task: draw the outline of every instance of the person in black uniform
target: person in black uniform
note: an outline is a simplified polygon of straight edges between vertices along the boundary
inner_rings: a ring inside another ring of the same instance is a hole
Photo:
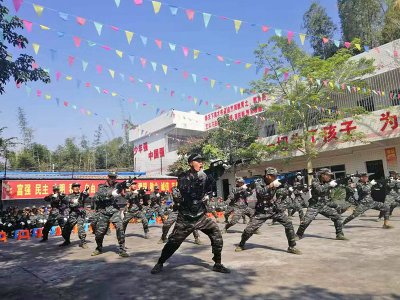
[[[203,159],[201,155],[197,154],[191,154],[188,158],[188,162],[190,166],[190,170],[182,174],[178,180],[178,188],[182,197],[182,201],[179,206],[178,216],[173,231],[169,237],[167,242],[163,249],[160,257],[157,263],[151,271],[152,275],[162,271],[163,265],[173,254],[180,246],[183,241],[196,229],[201,231],[207,235],[211,241],[212,251],[214,255],[213,259],[215,263],[212,271],[224,273],[228,273],[231,271],[221,264],[221,254],[223,246],[223,241],[221,233],[217,224],[211,219],[206,216],[207,209],[204,203],[209,200],[209,195],[212,191],[213,179],[206,174],[203,170]]]

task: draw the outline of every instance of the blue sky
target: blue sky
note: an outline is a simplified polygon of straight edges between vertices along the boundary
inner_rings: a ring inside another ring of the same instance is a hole
[[[101,123],[105,129],[105,140],[122,134],[121,123],[124,118],[130,118],[133,123],[141,123],[156,117],[157,108],[167,111],[172,108],[185,111],[194,110],[204,113],[214,110],[204,102],[225,105],[243,99],[239,91],[235,92],[233,86],[247,88],[249,81],[257,78],[254,66],[247,70],[243,64],[227,66],[212,55],[207,56],[206,52],[247,62],[254,63],[253,52],[259,42],[264,42],[275,33],[273,28],[265,34],[258,25],[265,25],[280,29],[301,32],[302,15],[313,1],[309,0],[249,0],[245,1],[231,0],[170,0],[163,2],[159,13],[155,15],[150,1],[143,0],[143,5],[137,6],[130,0],[120,0],[119,9],[113,0],[79,0],[35,0],[24,1],[17,15],[33,23],[32,32],[22,31],[31,43],[23,51],[33,55],[40,66],[50,69],[52,83],[47,85],[40,83],[29,83],[31,95],[27,95],[25,86],[17,89],[13,82],[7,85],[5,94],[1,95],[0,126],[8,126],[5,136],[19,136],[16,116],[17,106],[23,107],[35,132],[35,140],[53,149],[68,137],[80,137],[83,133],[92,140],[96,129]],[[254,27],[247,23],[242,23],[239,33],[235,32],[233,21],[212,17],[206,30],[202,17],[200,11],[258,24]],[[336,0],[320,0],[325,9],[338,25]],[[189,21],[184,11],[179,8],[176,16],[172,15],[168,4],[196,10],[193,21]],[[32,2],[44,7],[41,18],[34,12]],[[135,32],[132,41],[128,44],[124,30]],[[84,27],[76,23],[75,15],[87,19]],[[103,24],[101,35],[97,33],[93,20]],[[4,4],[15,14],[12,0],[5,0]],[[73,35],[82,39],[80,47],[74,46]],[[183,55],[182,45],[190,48],[188,58]],[[32,43],[40,44],[38,55],[33,52]],[[201,50],[198,59],[193,60],[193,49]],[[80,107],[99,115],[81,114]],[[58,12],[68,14],[68,21],[61,19]],[[152,84],[150,92],[146,84],[139,84],[138,79]],[[176,50],[171,52],[168,42],[176,43]],[[143,45],[140,35],[148,37],[147,46]],[[162,50],[157,47],[155,39],[162,40]],[[109,51],[100,48],[99,43],[113,48]],[[147,58],[146,68],[142,67],[140,58]],[[162,69],[162,63],[168,66],[167,76]],[[197,98],[197,104],[188,99],[189,95]],[[123,52],[122,59],[115,53],[115,49]],[[74,63],[70,66],[67,59],[74,56]],[[210,79],[216,79],[215,87],[211,88]],[[94,42],[97,46],[89,47],[87,40]],[[83,72],[82,60],[89,64]],[[98,74],[96,65],[102,66],[102,73]],[[42,30],[39,25],[47,26],[52,30]],[[115,72],[114,79],[110,76],[109,68]],[[109,24],[118,27],[119,31],[112,30]],[[15,56],[22,50],[10,50]],[[36,96],[38,88],[43,93],[41,97]],[[135,83],[130,83],[129,76],[135,77]],[[61,74],[60,80],[56,80],[57,71]],[[160,86],[159,94],[155,89],[155,84]],[[135,57],[133,65],[128,55]],[[188,71],[188,78],[184,79],[184,71]],[[194,84],[192,73],[198,76]],[[104,88],[110,91],[108,95],[103,93]],[[69,107],[64,107],[63,102],[68,101]],[[226,83],[231,84],[231,89],[226,89]],[[118,96],[113,97],[110,92],[116,92]],[[45,99],[44,95],[50,95],[52,99]],[[119,123],[112,126],[111,119]],[[154,72],[151,62],[157,65]],[[100,95],[94,86],[101,88]],[[90,88],[85,87],[86,82],[90,82]],[[171,98],[171,89],[176,93]],[[66,76],[70,76],[72,80],[66,80]],[[296,33],[294,40],[299,41]],[[77,109],[73,110],[72,105],[76,105]],[[60,38],[58,32],[64,32]]]

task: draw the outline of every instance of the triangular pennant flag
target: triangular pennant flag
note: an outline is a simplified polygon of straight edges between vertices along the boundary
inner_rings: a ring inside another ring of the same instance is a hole
[[[97,91],[100,95],[100,88],[98,86],[94,86],[94,87]]]
[[[125,81],[125,75],[122,73],[118,74],[120,75],[122,81]]]
[[[63,104],[65,107],[69,107],[68,106],[69,103],[66,101],[64,101]]]
[[[357,43],[354,44],[356,48],[360,51],[361,51],[361,45]]]
[[[32,46],[35,53],[37,55],[39,51],[40,45],[36,43],[33,43]]]
[[[128,56],[130,61],[131,61],[132,64],[134,64],[134,61],[135,57],[130,55]]]
[[[80,25],[82,26],[85,25],[86,21],[86,19],[82,17],[76,17],[76,22]]]
[[[329,39],[325,37],[323,37],[322,40],[324,44],[328,43],[329,41]]]
[[[73,79],[72,78],[71,76],[66,76],[65,79],[69,81]]]
[[[164,74],[167,75],[168,66],[163,64],[162,67]]]
[[[63,32],[57,32],[58,37],[60,37],[60,38],[64,36],[66,34]]]
[[[81,42],[81,38],[79,37],[74,36],[73,39],[74,43],[76,47],[80,47]]]
[[[121,58],[123,57],[123,52],[119,50],[115,50],[116,54]]]
[[[146,87],[147,86],[150,91],[152,87],[152,84],[150,83],[146,83]]]
[[[111,69],[109,69],[109,72],[112,78],[114,79],[115,73],[115,71]]]
[[[143,68],[145,68],[147,60],[144,58],[140,58],[141,63]]]
[[[286,81],[289,77],[289,73],[288,72],[284,72],[284,80]]]
[[[220,60],[218,61],[223,62],[224,61],[224,57],[219,55],[217,55],[217,60]]]
[[[87,41],[88,45],[88,46],[93,47],[97,45],[97,43],[91,41]]]
[[[263,32],[268,32],[269,28],[268,26],[263,25],[261,28]]]
[[[148,38],[144,36],[140,36],[143,44],[145,47],[147,44],[147,42]]]
[[[253,65],[250,63],[246,63],[245,66],[246,69],[248,69]]]
[[[159,85],[155,85],[155,90],[156,88],[157,93],[159,93],[160,87]]]
[[[299,36],[300,40],[302,45],[304,45],[306,36],[306,34],[300,33]]]
[[[99,74],[103,73],[102,72],[102,66],[98,65],[96,65],[96,69]]]
[[[193,101],[195,105],[197,104],[197,100],[198,100],[195,96],[193,100]]]
[[[57,106],[59,106],[60,102],[60,100],[61,99],[57,98],[56,99]]]
[[[203,17],[205,28],[207,28],[211,17],[211,14],[207,13],[203,13]]]
[[[134,0],[134,3],[137,5],[141,5],[143,2],[143,0]]]
[[[50,100],[51,99],[51,95],[46,94],[45,97],[46,100]]]
[[[210,82],[211,88],[215,88],[214,87],[216,81],[213,79],[211,79]]]
[[[169,46],[171,51],[175,51],[176,47],[176,44],[170,43],[169,42]]]
[[[55,75],[56,75],[56,79],[58,82],[61,76],[61,72],[57,71]]]
[[[156,1],[152,1],[154,12],[156,14],[158,14],[160,10],[161,6],[161,2]]]
[[[187,79],[189,74],[187,71],[184,71],[183,74],[184,79]]]
[[[120,0],[115,0],[115,3],[117,7],[118,9],[120,5]]]
[[[16,12],[18,12],[23,2],[23,0],[13,0],[13,4]]]
[[[240,94],[243,95],[244,93],[244,88],[240,88]]]
[[[195,49],[193,51],[193,58],[196,59],[198,58],[200,51]]]
[[[125,31],[126,36],[128,44],[130,44],[132,40],[133,36],[134,33],[130,31]]]
[[[340,46],[340,41],[338,40],[334,40],[334,43],[337,48],[341,47]]]
[[[88,65],[88,62],[87,62],[83,60],[82,61],[82,68],[84,72],[85,72]]]
[[[234,90],[236,94],[237,93],[238,87],[236,86],[234,86]]]
[[[39,25],[42,30],[50,30],[50,28],[46,26],[43,25]]]
[[[292,31],[288,31],[287,37],[288,39],[288,43],[291,44],[294,34],[294,32]]]
[[[178,7],[170,5],[170,11],[173,16],[177,15],[178,9]]]
[[[182,48],[184,56],[187,57],[189,52],[189,49],[188,48],[183,46]]]
[[[192,74],[192,78],[194,83],[198,82],[197,81],[197,75],[196,74]]]
[[[162,49],[162,41],[158,39],[155,39],[155,42],[159,49]]]
[[[234,24],[236,33],[238,33],[242,24],[242,21],[240,20],[234,20]]]
[[[68,62],[70,66],[72,66],[74,62],[75,57],[73,56],[69,56],[68,58]]]
[[[152,67],[154,72],[155,72],[157,67],[157,63],[155,62],[151,62]]]
[[[280,29],[275,29],[275,34],[280,37],[282,36],[282,30]]]
[[[350,48],[351,44],[350,42],[345,42],[344,44],[347,49]]]
[[[57,13],[59,14],[59,17],[65,21],[68,21],[69,17],[70,16],[66,13],[61,12]]]
[[[111,95],[114,97],[118,95],[116,92],[111,92]]]
[[[30,32],[31,32],[33,23],[29,21],[25,20],[23,20],[23,24],[27,31]]]
[[[93,23],[99,36],[100,36],[102,32],[103,24],[99,23],[95,21]]]
[[[191,9],[186,9],[186,12],[185,10],[188,19],[191,21],[193,20],[195,13],[195,11]]]
[[[39,17],[41,17],[42,13],[43,13],[44,7],[36,4],[33,4],[33,6],[34,10]]]

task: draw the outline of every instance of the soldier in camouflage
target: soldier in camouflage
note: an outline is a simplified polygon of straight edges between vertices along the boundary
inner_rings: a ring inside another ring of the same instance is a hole
[[[70,236],[73,229],[76,224],[78,227],[78,236],[80,240],[80,247],[87,249],[88,247],[86,241],[86,233],[84,229],[84,225],[86,216],[85,206],[85,202],[89,195],[88,191],[89,187],[87,187],[82,193],[80,190],[80,183],[72,183],[72,193],[66,197],[66,201],[68,202],[70,211],[68,219],[62,231],[62,235],[64,239],[64,243],[59,246],[66,246],[70,244]]]
[[[65,222],[64,217],[65,219],[64,213],[68,206],[68,203],[65,198],[65,194],[60,192],[60,189],[58,185],[53,185],[53,194],[49,195],[44,198],[45,201],[50,203],[51,209],[46,222],[43,229],[43,236],[41,242],[46,242],[48,239],[48,235],[52,226],[58,225],[62,228]]]
[[[167,235],[169,230],[172,226],[177,220],[178,217],[179,205],[182,200],[178,187],[174,187],[172,191],[173,202],[164,212],[163,218],[166,217],[166,218],[163,223],[162,231],[162,235],[158,243],[158,244],[162,244],[167,242]],[[193,235],[195,239],[195,244],[201,245],[201,239],[200,241],[198,230],[194,230]]]
[[[212,271],[224,273],[231,272],[221,264],[221,255],[223,244],[222,236],[217,224],[206,216],[206,211],[205,201],[207,201],[212,191],[213,179],[203,172],[203,158],[198,154],[193,154],[188,157],[188,162],[190,166],[190,170],[182,174],[178,180],[178,188],[182,198],[178,210],[178,216],[173,231],[170,235],[163,249],[160,258],[150,273],[155,274],[161,272],[164,264],[170,256],[171,257],[185,239],[189,235],[196,229],[201,231],[207,235],[211,241],[212,251],[214,255],[213,259],[215,263]]]
[[[390,207],[387,202],[385,203],[374,201],[371,195],[371,190],[372,186],[376,184],[375,179],[369,182],[368,173],[361,173],[359,182],[355,185],[358,193],[357,205],[353,213],[344,220],[343,225],[346,224],[352,220],[365,212],[370,209],[378,210],[382,212],[384,216],[384,220],[383,229],[389,229],[393,227],[389,225],[388,226]]]
[[[252,215],[253,217],[254,211],[248,206],[247,197],[252,195],[252,191],[246,186],[244,181],[242,177],[237,177],[235,182],[236,186],[232,191],[228,198],[230,201],[229,206],[234,207],[234,212],[233,216],[229,222],[225,225],[224,232],[226,233],[228,229],[238,223],[240,219],[247,215],[250,219]]]
[[[142,219],[141,220],[144,232],[144,238],[147,239],[149,238],[149,234],[148,221],[146,216],[143,210],[143,200],[140,196],[137,187],[136,182],[133,182],[128,193],[126,193],[125,197],[127,200],[127,205],[123,220],[123,230],[125,234],[127,226],[129,222],[132,218]]]
[[[104,237],[109,227],[110,221],[115,226],[117,238],[119,245],[119,256],[124,257],[129,257],[125,250],[125,237],[120,210],[117,204],[117,198],[125,196],[125,191],[126,183],[124,187],[121,183],[116,183],[117,174],[111,171],[108,175],[108,179],[105,184],[99,185],[99,190],[93,197],[98,210],[98,218],[96,226],[95,238],[97,246],[95,250],[92,254],[93,257],[102,253],[103,243]]]
[[[286,237],[288,241],[288,253],[297,254],[302,254],[296,247],[295,236],[292,223],[284,212],[286,208],[284,200],[288,196],[288,192],[285,188],[281,187],[281,184],[277,178],[278,174],[277,169],[270,167],[265,170],[265,174],[263,182],[256,181],[256,195],[257,201],[255,210],[255,214],[251,217],[250,221],[242,234],[241,241],[234,251],[238,252],[245,249],[245,244],[250,237],[268,220],[271,219],[278,222],[284,226]]]
[[[334,223],[336,231],[336,239],[341,240],[346,240],[342,228],[342,220],[341,216],[336,209],[329,206],[332,202],[331,194],[331,190],[337,186],[336,180],[332,180],[332,174],[330,170],[326,168],[322,168],[317,174],[318,178],[314,178],[312,182],[311,189],[311,197],[309,201],[309,206],[307,210],[305,215],[304,220],[300,225],[298,229],[296,234],[298,239],[302,238],[306,229],[316,217],[319,214],[331,219]]]
[[[384,184],[385,192],[386,193],[385,202],[386,205],[389,206],[389,215],[391,215],[395,207],[399,206],[399,189],[400,185],[399,184],[398,175],[396,171],[389,171],[389,176],[386,180]],[[381,221],[384,217],[384,213],[382,210],[377,221]]]
[[[289,192],[287,210],[288,208],[288,214],[291,218],[297,211],[299,215],[300,222],[302,222],[304,218],[303,206],[305,201],[304,198],[304,193],[306,192],[304,187],[302,174],[299,171],[296,175],[295,181],[294,181],[293,185],[288,188]]]

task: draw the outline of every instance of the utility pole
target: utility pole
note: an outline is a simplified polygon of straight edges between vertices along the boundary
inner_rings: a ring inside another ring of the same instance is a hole
[[[161,172],[161,176],[163,174],[163,170],[162,161],[162,157],[160,157],[160,164]]]

